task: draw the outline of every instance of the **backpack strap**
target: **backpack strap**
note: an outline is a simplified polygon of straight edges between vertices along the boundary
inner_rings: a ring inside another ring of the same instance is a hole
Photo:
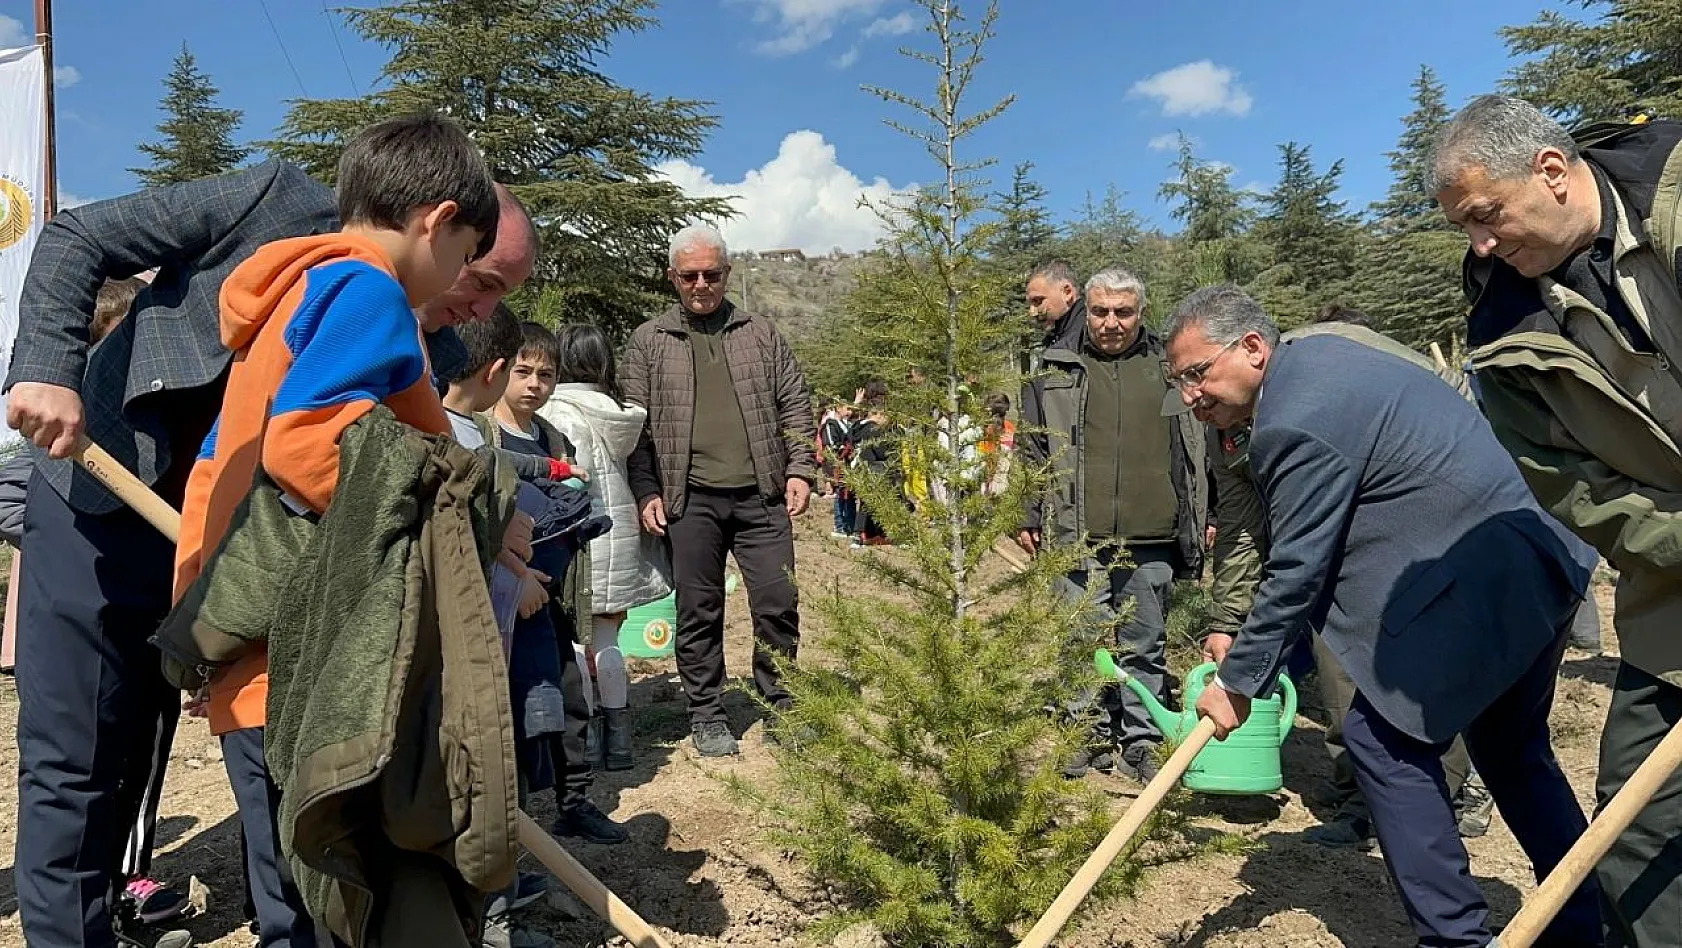
[[[1682,209],[1682,169],[1682,145],[1678,145],[1667,156],[1654,192],[1650,215],[1644,223],[1655,250],[1674,275],[1682,274],[1677,268],[1682,261],[1678,256],[1679,237],[1677,215]]]
[[[1650,115],[1641,113],[1626,121],[1599,121],[1586,123],[1570,130],[1571,137],[1580,148],[1600,147],[1614,142],[1623,136],[1638,130],[1650,121]]]

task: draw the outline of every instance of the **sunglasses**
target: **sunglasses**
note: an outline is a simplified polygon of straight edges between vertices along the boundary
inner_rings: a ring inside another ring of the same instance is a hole
[[[1106,319],[1113,315],[1119,322],[1131,318],[1137,314],[1137,310],[1130,307],[1087,306],[1087,311],[1091,316],[1101,321]]]
[[[707,284],[712,285],[720,284],[726,271],[722,269],[710,269],[708,270],[689,270],[677,271],[677,278],[686,285],[693,285],[704,277]]]

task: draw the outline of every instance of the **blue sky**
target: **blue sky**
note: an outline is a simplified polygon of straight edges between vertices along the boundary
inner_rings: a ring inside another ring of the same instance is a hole
[[[1015,161],[1032,161],[1055,214],[1065,218],[1113,182],[1148,220],[1172,226],[1155,193],[1174,155],[1162,147],[1180,130],[1195,140],[1200,157],[1233,165],[1237,185],[1265,187],[1275,178],[1279,142],[1308,142],[1318,165],[1345,159],[1344,196],[1357,207],[1382,196],[1390,181],[1384,152],[1394,146],[1418,66],[1430,63],[1446,83],[1451,106],[1492,87],[1511,64],[1496,29],[1533,20],[1539,6],[1510,0],[1353,4],[1328,0],[1139,2],[1112,0],[1004,0],[999,28],[971,103],[978,108],[1012,92],[1017,103],[971,142],[970,155],[995,155],[1000,188]],[[615,79],[649,93],[709,99],[722,122],[702,155],[664,170],[691,191],[740,194],[742,218],[725,229],[734,245],[858,249],[875,235],[873,220],[852,206],[860,192],[879,194],[931,179],[936,170],[921,147],[881,124],[883,116],[905,117],[859,89],[866,82],[924,95],[931,86],[929,71],[896,55],[899,45],[924,42],[921,15],[902,0],[666,0],[656,30],[622,39],[603,66]],[[110,197],[135,189],[136,142],[154,138],[162,80],[184,40],[222,90],[222,104],[245,111],[244,138],[267,138],[282,118],[289,98],[351,95],[375,82],[386,53],[354,36],[319,0],[57,0],[55,11],[61,189],[71,201]],[[31,0],[0,0],[0,46],[21,44],[33,32]]]

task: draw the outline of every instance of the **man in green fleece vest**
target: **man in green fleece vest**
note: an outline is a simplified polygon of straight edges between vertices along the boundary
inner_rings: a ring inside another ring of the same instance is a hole
[[[1086,539],[1096,547],[1091,558],[1068,577],[1071,595],[1093,588],[1100,622],[1111,622],[1131,604],[1131,616],[1116,629],[1123,667],[1166,703],[1165,618],[1174,579],[1200,571],[1207,511],[1206,451],[1201,426],[1184,417],[1164,417],[1160,410],[1167,387],[1160,368],[1161,344],[1142,324],[1146,288],[1136,275],[1115,267],[1093,275],[1086,284],[1084,326],[1052,342],[1043,355],[1045,370],[1024,393],[1024,452],[1030,463],[1052,461],[1055,483],[1031,505],[1019,542],[1031,553],[1043,543],[1066,544]],[[1072,777],[1093,766],[1148,780],[1157,772],[1155,749],[1162,739],[1139,699],[1124,688],[1105,690],[1091,748],[1067,768]],[[1068,710],[1084,714],[1097,696],[1086,696]]]

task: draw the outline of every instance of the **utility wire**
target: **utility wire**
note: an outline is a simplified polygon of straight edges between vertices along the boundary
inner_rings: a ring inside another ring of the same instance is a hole
[[[262,10],[266,20],[287,64],[293,75],[304,98],[309,98],[301,77],[284,43],[267,6],[265,0],[257,0],[259,6]]]
[[[325,0],[321,0],[321,8],[324,15],[328,20],[333,37],[335,45],[354,94],[359,97],[361,96],[360,89],[355,79],[341,43],[339,32],[336,25],[336,17],[328,10]]]

